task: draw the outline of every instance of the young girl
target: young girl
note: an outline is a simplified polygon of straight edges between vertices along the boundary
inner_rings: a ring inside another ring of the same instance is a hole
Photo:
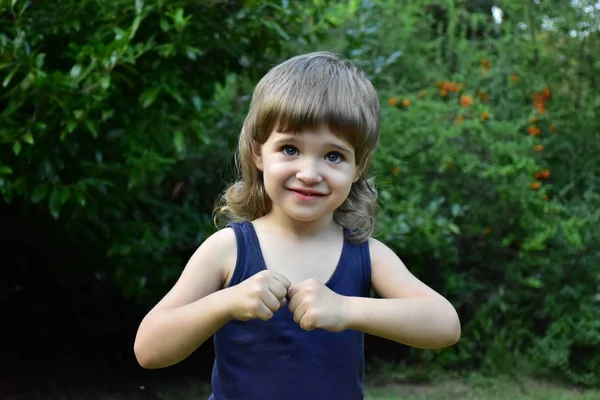
[[[162,368],[180,362],[214,334],[215,355],[211,400],[274,400],[363,399],[364,333],[420,348],[441,348],[456,343],[461,332],[458,314],[447,300],[414,277],[390,249],[373,237],[377,195],[366,172],[379,141],[379,103],[373,85],[350,62],[330,53],[318,52],[292,58],[269,71],[256,87],[240,137],[238,152],[239,180],[225,191],[218,215],[227,217],[231,223],[208,238],[193,255],[172,290],[146,315],[139,328],[134,348],[139,364],[145,368]],[[372,287],[380,298],[368,298]]]

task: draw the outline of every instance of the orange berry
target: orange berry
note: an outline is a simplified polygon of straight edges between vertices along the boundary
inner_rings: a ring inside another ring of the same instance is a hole
[[[540,174],[541,179],[548,179],[550,176],[550,171],[549,169],[545,169],[541,171]]]
[[[527,131],[530,136],[536,136],[540,135],[541,131],[539,128],[533,125],[532,125],[530,126],[529,126]]]
[[[550,89],[546,87],[545,87],[542,92],[542,96],[546,99],[550,97],[551,93]]]
[[[483,120],[487,120],[489,117],[489,112],[485,111],[484,111],[481,116],[482,121]]]
[[[532,190],[538,190],[541,186],[542,185],[538,182],[532,182],[530,186]]]
[[[393,175],[398,175],[400,171],[401,170],[397,167],[394,167],[391,172],[392,172]]]
[[[392,97],[388,100],[388,104],[393,107],[397,106],[398,104],[398,99],[395,95],[394,97]]]
[[[549,199],[549,198],[548,194],[544,194],[542,198],[543,198],[544,201],[548,201]]]
[[[462,115],[458,115],[455,119],[455,123],[462,123],[464,121],[464,117]]]
[[[402,105],[406,107],[410,106],[411,104],[411,103],[409,99],[405,99],[402,101]]]
[[[541,113],[541,114],[545,114],[546,112],[545,104],[543,102],[537,101],[534,104],[535,107],[537,111]]]
[[[460,103],[462,107],[467,107],[472,105],[473,104],[473,100],[471,96],[465,95],[461,95],[460,98]]]
[[[513,82],[517,82],[519,79],[519,78],[516,74],[512,74],[510,77],[510,78]]]
[[[543,145],[536,145],[534,148],[535,151],[538,152],[542,152],[544,148]]]

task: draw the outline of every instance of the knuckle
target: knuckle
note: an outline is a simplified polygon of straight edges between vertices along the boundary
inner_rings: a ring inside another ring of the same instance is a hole
[[[259,318],[264,321],[270,320],[273,315],[273,313],[269,311],[267,311],[263,313],[262,314]]]
[[[262,302],[259,300],[261,299],[253,299],[250,303],[250,308],[256,312],[257,311],[261,308]]]

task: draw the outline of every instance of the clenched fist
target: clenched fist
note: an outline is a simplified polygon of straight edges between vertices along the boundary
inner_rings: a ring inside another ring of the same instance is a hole
[[[289,308],[293,315],[295,322],[299,324],[302,329],[309,331],[319,328],[334,332],[338,332],[346,329],[347,312],[346,297],[336,293],[320,282],[314,279],[311,279],[296,283],[288,290]]]
[[[272,271],[265,270],[258,273],[239,284],[232,287],[233,304],[231,309],[233,319],[244,321],[257,318],[265,321],[270,319],[276,311],[286,305],[286,296],[291,283],[287,278],[282,275]]]

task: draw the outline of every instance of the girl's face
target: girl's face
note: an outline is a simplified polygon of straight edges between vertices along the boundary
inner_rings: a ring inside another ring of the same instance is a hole
[[[307,130],[297,134],[282,133],[274,131],[260,149],[260,155],[255,157],[255,163],[258,169],[262,171],[266,193],[272,201],[274,213],[282,214],[294,220],[304,222],[313,222],[331,220],[334,212],[346,199],[354,182],[358,179],[354,148],[345,140],[334,135],[326,126],[315,130]]]

